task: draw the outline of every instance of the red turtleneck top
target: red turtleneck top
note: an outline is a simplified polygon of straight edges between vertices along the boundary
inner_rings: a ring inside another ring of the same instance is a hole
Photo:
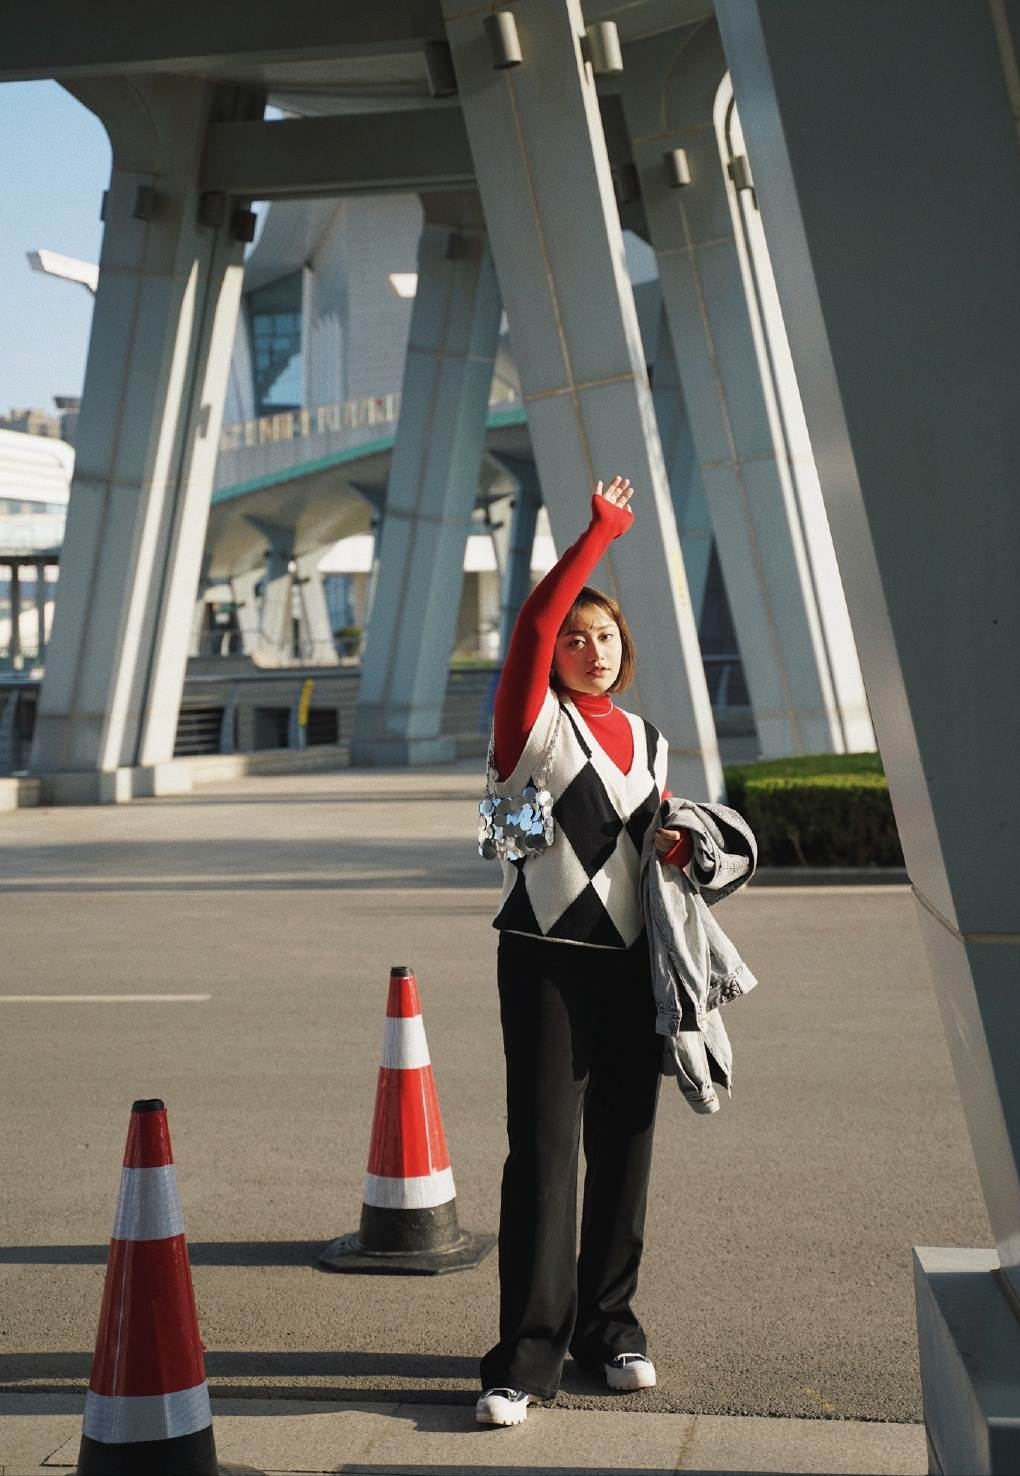
[[[510,776],[519,759],[548,689],[556,638],[569,609],[613,539],[627,531],[634,518],[630,512],[597,495],[592,497],[592,520],[586,531],[563,555],[525,601],[517,618],[495,698],[494,717],[494,760],[499,777]],[[607,696],[567,690],[567,694],[576,705],[603,750],[624,774],[629,773],[634,757],[632,728],[623,713],[615,707],[606,715]],[[662,859],[681,867],[691,858],[692,850],[689,836],[684,832],[679,842]],[[671,797],[667,788],[662,798]]]

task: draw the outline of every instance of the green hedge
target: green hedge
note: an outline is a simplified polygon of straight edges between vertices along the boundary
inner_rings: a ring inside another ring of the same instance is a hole
[[[903,858],[880,757],[876,752],[844,755],[813,755],[726,767],[725,774],[729,803],[745,817],[758,839],[759,865],[884,867],[903,866]]]

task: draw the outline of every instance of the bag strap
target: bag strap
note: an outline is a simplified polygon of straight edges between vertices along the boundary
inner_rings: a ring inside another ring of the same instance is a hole
[[[557,712],[534,779],[535,789],[546,789],[552,765],[555,748],[564,709],[557,699]],[[491,799],[495,799],[494,787],[498,780],[494,765],[494,723],[490,731],[486,762],[486,796]]]

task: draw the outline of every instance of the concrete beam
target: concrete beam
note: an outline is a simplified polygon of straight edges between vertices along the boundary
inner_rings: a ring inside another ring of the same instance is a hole
[[[251,199],[328,196],[390,191],[433,191],[475,187],[476,173],[461,109],[456,105],[275,120],[222,121],[210,127],[202,174],[202,190]],[[632,166],[631,144],[623,126],[620,98],[610,94],[597,99],[613,171],[620,171]]]
[[[366,52],[408,51],[444,34],[439,0],[386,0],[386,4],[322,4],[320,0],[291,0],[284,9],[272,4],[246,6],[242,13],[228,5],[209,4],[207,0],[180,0],[172,6],[145,6],[143,21],[135,0],[94,0],[86,7],[74,0],[49,0],[43,25],[36,0],[9,0],[4,9],[4,43],[0,81],[166,71],[214,73],[233,66],[335,57]]]
[[[475,172],[462,115],[456,107],[434,107],[407,111],[285,119],[276,121],[222,122],[210,127],[202,174],[202,190],[259,199],[371,192],[473,187]]]

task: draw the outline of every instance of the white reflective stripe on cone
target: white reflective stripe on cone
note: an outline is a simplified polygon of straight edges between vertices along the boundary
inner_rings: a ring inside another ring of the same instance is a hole
[[[123,1168],[120,1191],[112,1236],[119,1240],[153,1240],[173,1237],[184,1233],[184,1222],[178,1193],[174,1164],[149,1168]]]
[[[369,1173],[365,1176],[363,1199],[365,1204],[384,1209],[412,1209],[436,1207],[456,1198],[452,1169],[447,1168],[426,1176],[401,1178],[380,1176]]]
[[[94,1440],[110,1444],[125,1444],[179,1437],[198,1432],[211,1425],[211,1412],[207,1382],[198,1386],[168,1394],[145,1396],[107,1396],[87,1391],[83,1425],[84,1434]]]
[[[422,1016],[398,1018],[387,1017],[385,1028],[381,1067],[391,1069],[417,1069],[430,1064],[430,1060]]]

